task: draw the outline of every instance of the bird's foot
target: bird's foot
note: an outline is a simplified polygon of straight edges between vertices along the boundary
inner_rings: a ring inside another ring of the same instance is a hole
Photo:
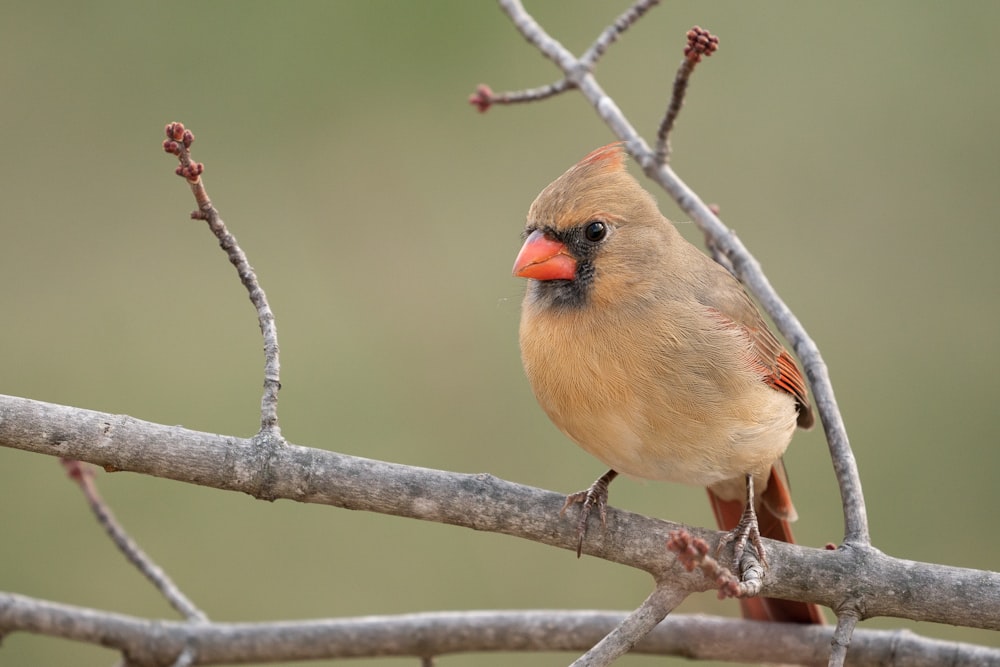
[[[581,505],[577,523],[577,557],[581,557],[583,540],[586,533],[589,517],[592,511],[597,508],[601,522],[602,528],[606,528],[608,491],[610,483],[619,474],[614,470],[609,470],[585,490],[568,495],[560,513],[561,517],[571,505],[577,504]]]
[[[723,535],[716,549],[716,558],[728,544],[733,543],[733,559],[734,569],[738,574],[741,581],[746,579],[747,575],[751,569],[759,567],[767,568],[768,564],[762,542],[755,512],[751,510],[745,513],[737,527]]]
[[[746,581],[748,577],[758,579],[762,577],[764,569],[768,567],[765,551],[761,539],[758,521],[754,505],[753,478],[747,475],[747,499],[743,515],[735,528],[724,535],[720,540],[715,552],[717,557],[724,547],[731,543],[733,544],[733,559],[734,569],[741,581]]]

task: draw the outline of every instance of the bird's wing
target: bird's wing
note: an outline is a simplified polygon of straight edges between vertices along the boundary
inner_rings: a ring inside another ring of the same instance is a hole
[[[804,429],[813,426],[814,419],[809,401],[806,382],[794,359],[784,348],[765,323],[757,307],[740,285],[739,290],[708,290],[703,301],[725,325],[738,328],[746,334],[751,344],[751,363],[760,370],[764,381],[770,386],[793,396],[799,407],[798,425]],[[725,274],[724,279],[736,280],[719,267]],[[720,301],[719,294],[726,295],[725,301]]]

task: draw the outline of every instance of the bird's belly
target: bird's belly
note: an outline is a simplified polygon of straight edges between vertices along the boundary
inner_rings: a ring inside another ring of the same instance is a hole
[[[711,317],[693,317],[683,309],[673,308],[644,317],[643,322],[672,324],[664,329],[630,326],[627,317],[603,324],[574,311],[538,314],[521,318],[521,346],[525,370],[540,405],[556,425],[585,450],[619,473],[641,478],[707,486],[747,474],[762,475],[784,453],[796,426],[797,412],[793,396],[766,385],[759,369],[747,361],[750,343],[745,334],[736,329],[714,326]]]
[[[654,411],[640,402],[610,406],[586,405],[586,401],[554,410],[546,409],[553,421],[583,449],[620,473],[639,478],[707,486],[747,474],[763,475],[785,451],[794,431],[796,415],[793,398],[762,385],[754,396],[693,415]]]

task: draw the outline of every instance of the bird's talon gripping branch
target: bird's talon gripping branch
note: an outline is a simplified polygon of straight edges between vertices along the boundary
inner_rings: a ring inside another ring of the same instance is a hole
[[[733,543],[733,562],[735,571],[740,572],[740,579],[744,580],[744,574],[752,570],[758,565],[764,569],[769,567],[761,539],[759,525],[754,507],[754,484],[752,475],[747,475],[747,502],[742,516],[737,526],[722,537],[716,549],[715,556],[718,557],[721,552],[729,543]],[[756,554],[748,554],[747,546],[752,546]]]
[[[568,495],[560,513],[561,517],[571,505],[581,504],[577,525],[577,557],[581,557],[583,540],[586,534],[589,517],[595,506],[598,511],[601,523],[602,529],[606,529],[607,521],[607,508],[608,492],[610,483],[618,474],[615,470],[610,470],[597,480],[587,489]]]

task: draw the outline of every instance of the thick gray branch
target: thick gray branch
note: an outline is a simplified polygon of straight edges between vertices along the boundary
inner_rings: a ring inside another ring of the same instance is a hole
[[[260,439],[251,440],[156,424],[127,417],[0,395],[0,446],[86,461],[109,469],[136,472],[226,490],[240,491],[264,500],[286,499],[420,519],[510,535],[569,550],[575,549],[575,523],[559,516],[564,495],[503,481],[488,474],[461,474],[389,463]],[[861,617],[888,616],[1000,630],[1000,574],[896,559],[864,545],[826,551],[767,540],[772,562],[761,591],[767,596],[814,602],[836,609],[854,604],[864,611]],[[678,589],[689,593],[714,587],[698,573],[685,573],[664,547],[669,531],[683,526],[611,508],[606,532],[599,531],[583,545],[587,554],[647,571],[659,582],[670,579]],[[715,543],[720,533],[688,527],[689,532]]]
[[[588,649],[622,623],[627,615],[618,612],[544,610],[520,611],[468,611],[266,623],[223,623],[191,624],[178,621],[151,620],[0,593],[0,632],[26,631],[121,649],[134,665],[166,665],[190,645],[198,664],[209,664],[387,656],[435,656],[462,652],[561,651],[579,652]],[[832,628],[824,626],[774,625],[708,617],[670,616],[638,643],[632,652],[665,655],[680,655],[696,659],[771,663],[782,661],[821,666],[826,662]],[[929,667],[943,664],[985,667],[1000,665],[1000,650],[926,639],[905,631],[857,631],[854,636],[848,665],[904,665],[908,667]]]

